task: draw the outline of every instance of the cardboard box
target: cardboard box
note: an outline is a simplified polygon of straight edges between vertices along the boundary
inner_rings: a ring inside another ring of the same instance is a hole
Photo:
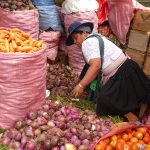
[[[132,61],[133,59],[142,69],[145,59],[146,53],[143,53],[137,50],[132,49],[128,48],[125,50],[125,51],[128,56],[131,57]]]
[[[147,50],[148,44],[149,42],[150,32],[144,32],[135,30],[131,30],[129,36],[128,47],[132,49],[138,50],[142,52],[146,52]]]
[[[150,43],[147,50],[147,52],[150,56]]]
[[[133,20],[132,29],[137,30],[144,31],[148,32],[146,31],[150,31],[150,11],[146,11],[138,10],[135,15]]]
[[[147,55],[145,61],[143,69],[144,73],[148,76],[150,76],[150,55]]]

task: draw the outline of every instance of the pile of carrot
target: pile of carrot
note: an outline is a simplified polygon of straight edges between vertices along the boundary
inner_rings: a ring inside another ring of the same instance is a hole
[[[42,40],[40,41],[38,41],[34,39],[28,34],[20,30],[20,29],[15,28],[13,29],[6,30],[0,29],[0,52],[7,53],[33,53],[44,48],[44,44]]]

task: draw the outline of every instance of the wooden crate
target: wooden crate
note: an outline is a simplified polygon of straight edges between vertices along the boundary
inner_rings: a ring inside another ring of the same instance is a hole
[[[127,48],[125,51],[127,55],[131,57],[132,61],[133,59],[142,69],[143,66],[146,54],[147,53],[143,53],[139,51],[133,49]]]
[[[146,31],[150,31],[150,11],[146,11],[138,10],[135,15],[133,20],[132,29],[137,30],[144,31],[148,32]]]
[[[128,47],[132,49],[138,50],[142,52],[146,52],[147,50],[148,44],[149,42],[150,32],[144,32],[135,30],[131,30],[129,36]]]
[[[144,73],[148,76],[150,76],[150,55],[147,55],[145,60],[143,69]]]
[[[149,46],[147,50],[147,54],[149,54],[150,56],[150,43]]]

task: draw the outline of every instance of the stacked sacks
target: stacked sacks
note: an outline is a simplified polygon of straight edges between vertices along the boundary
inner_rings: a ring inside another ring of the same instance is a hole
[[[56,58],[58,50],[58,45],[61,34],[62,28],[60,18],[54,2],[54,0],[33,0],[33,2],[36,6],[39,12],[39,25],[41,32],[39,36],[39,39],[45,41],[43,42],[47,43],[47,51],[46,49],[47,54],[47,58],[53,61]]]
[[[94,32],[97,32],[98,24],[98,18],[96,14],[96,12],[99,6],[96,0],[77,0],[79,1],[71,0],[65,0],[62,5],[62,7],[61,11],[63,14],[63,20],[66,33],[66,37],[68,34],[68,28],[73,22],[78,21],[83,23],[84,22],[92,22],[94,25]],[[83,57],[81,49],[75,45],[73,45],[68,47],[67,48],[66,52],[67,51],[69,59],[69,65],[73,68],[76,73],[80,74],[83,67],[85,63]]]
[[[57,13],[55,2],[54,4],[54,0],[32,0],[33,2],[36,6],[39,12],[40,18],[39,16],[40,29],[42,30],[46,30],[50,28],[54,29],[52,30],[61,31],[62,29],[62,28],[58,12]]]
[[[29,33],[32,37],[33,38],[38,39],[39,29],[39,25],[38,16],[39,18],[38,12],[31,3],[28,3],[25,1],[20,2],[19,0],[14,1],[12,0],[6,0],[4,1],[0,1],[0,27],[9,28],[18,28],[22,30],[27,33]]]

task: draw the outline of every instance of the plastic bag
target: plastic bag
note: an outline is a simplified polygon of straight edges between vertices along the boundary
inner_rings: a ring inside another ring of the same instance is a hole
[[[16,11],[10,11],[0,8],[0,27],[9,28],[18,28],[24,31],[25,32],[30,34],[32,38],[38,39],[39,29],[39,18],[38,11],[34,9],[32,10]]]
[[[107,0],[97,0],[99,4],[99,7],[97,12],[98,20],[98,24],[102,24],[106,19],[108,14],[108,5]]]
[[[48,6],[56,4],[55,3],[55,1],[53,0],[32,0],[33,3],[37,6]]]
[[[130,25],[132,18],[133,20],[134,14],[134,10],[137,9],[150,10],[150,8],[146,7],[145,7],[140,4],[135,0],[108,0],[108,9],[109,7],[108,17],[109,23],[114,34],[117,36],[121,43],[126,43],[126,36],[129,30]]]
[[[148,127],[146,128],[150,129],[150,126],[148,125],[143,125],[139,124],[139,126],[137,122],[137,124],[135,123],[124,123],[120,124],[119,126],[117,126],[113,129],[111,130],[113,131],[111,131],[107,134],[100,138],[93,147],[92,150],[95,150],[95,147],[99,142],[111,137],[112,136],[118,134],[120,134],[129,129],[135,129],[139,127]]]
[[[45,30],[49,29],[50,28],[54,29],[52,30],[61,31],[62,29],[59,13],[58,15],[58,13],[55,5],[50,5],[52,6],[37,6],[37,8],[39,12],[40,17],[39,18],[40,29]]]
[[[46,51],[48,59],[52,60],[53,61],[54,61],[56,57],[58,52],[58,48],[61,35],[61,32],[57,31],[58,32],[52,31],[48,32],[46,32],[40,33],[39,38],[39,39],[45,41],[43,42],[47,43],[47,47]]]
[[[97,10],[99,6],[98,2],[95,0],[66,0],[62,3],[62,7],[61,12],[65,14],[70,14],[74,12],[82,12],[93,11],[97,11]]]
[[[4,129],[6,129],[12,127],[16,121],[25,117],[26,113],[30,111],[31,109],[35,109],[39,108],[43,104],[45,99],[46,83],[46,54],[45,49],[40,50],[34,53],[21,53],[9,54],[0,53],[0,72],[1,70],[0,77],[0,127]]]

